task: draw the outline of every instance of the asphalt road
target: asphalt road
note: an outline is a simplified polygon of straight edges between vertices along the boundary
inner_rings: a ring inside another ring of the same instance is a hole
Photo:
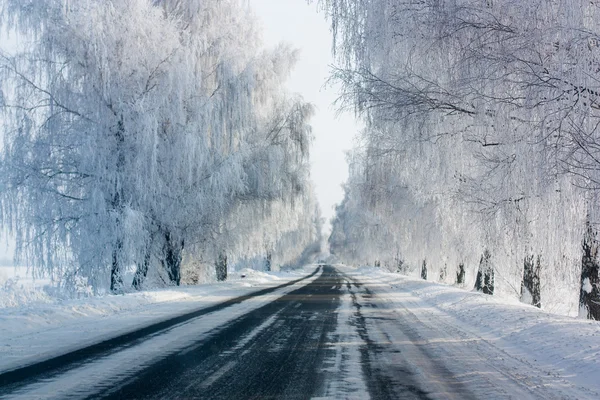
[[[181,399],[300,399],[323,398],[422,399],[429,398],[413,377],[405,357],[398,358],[400,351],[390,343],[371,337],[371,330],[376,331],[379,323],[388,324],[385,318],[370,315],[369,310],[376,311],[377,304],[369,300],[371,295],[368,289],[331,266],[323,266],[312,275],[322,272],[311,282],[270,301],[263,300],[277,288],[268,289],[188,314],[49,360],[0,375],[0,398]],[[209,323],[210,316],[218,314],[237,304],[260,300],[265,303],[209,330],[209,335],[197,333]],[[183,347],[168,348],[181,330],[190,339]],[[149,361],[144,361],[145,347],[152,347],[154,354]],[[471,397],[459,387],[451,391],[463,398]],[[279,288],[302,281],[298,280]]]
[[[205,308],[42,362],[0,374],[0,399],[277,399],[534,399],[599,398],[543,372],[504,350],[498,343],[466,331],[462,324],[407,292],[362,275],[347,275],[332,266],[322,266],[309,276],[275,288],[266,289]]]
[[[121,399],[172,398],[225,399],[301,399],[317,397],[324,387],[323,361],[328,350],[328,336],[336,327],[336,311],[343,282],[341,277],[334,268],[325,265],[322,275],[313,282],[278,299],[230,323],[211,338],[201,341],[184,352],[166,357],[119,386],[90,396],[94,398]]]
[[[190,320],[198,318],[211,313],[217,312],[244,301],[269,294],[283,288],[290,286],[313,276],[319,272],[319,267],[313,273],[305,277],[274,287],[260,290],[248,295],[240,296],[212,306],[202,308],[196,311],[174,317],[128,333],[95,344],[90,346],[30,365],[0,374],[0,396],[13,390],[39,380],[51,378],[61,372],[90,361],[104,357],[109,354],[140,343],[149,337],[172,327]]]

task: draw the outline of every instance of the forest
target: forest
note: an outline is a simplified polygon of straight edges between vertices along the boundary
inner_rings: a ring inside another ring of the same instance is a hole
[[[336,60],[331,79],[343,85],[337,106],[355,111],[366,123],[357,147],[348,156],[350,178],[345,186],[345,199],[338,206],[329,243],[333,253],[346,263],[373,265],[492,294],[508,295],[549,311],[600,320],[600,284],[598,264],[600,157],[600,5],[597,1],[569,0],[368,0],[322,0],[317,2],[331,22]]]
[[[259,23],[244,0],[130,0],[124,1],[76,0],[0,0],[0,29],[14,46],[3,46],[0,56],[0,223],[16,240],[16,261],[29,267],[31,275],[50,277],[59,290],[76,294],[117,293],[145,288],[148,284],[177,285],[214,279],[225,280],[232,266],[246,265],[265,270],[296,263],[319,248],[322,222],[309,175],[312,105],[283,87],[297,57],[297,51],[283,44],[272,49],[263,48]]]
[[[29,266],[32,275],[50,277],[60,290],[73,293],[120,293],[156,284],[169,285],[227,279],[227,272],[243,265],[266,270],[297,264],[320,251],[322,220],[309,174],[313,106],[284,87],[299,54],[288,45],[264,48],[259,20],[243,0],[135,0],[121,1],[77,0],[0,0],[0,29],[11,43],[0,51],[0,225],[16,239],[16,260]],[[337,206],[329,242],[330,251],[342,262],[353,265],[370,265],[491,294],[507,295],[552,312],[600,320],[599,232],[600,146],[600,6],[593,1],[573,0],[308,0],[319,7],[331,24],[335,61],[330,80],[342,88],[336,107],[354,112],[366,124],[349,156],[349,176],[343,201]]]

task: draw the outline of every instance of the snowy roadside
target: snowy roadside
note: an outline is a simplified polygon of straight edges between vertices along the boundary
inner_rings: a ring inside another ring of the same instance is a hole
[[[303,277],[313,272],[317,266],[307,265],[306,267],[290,272],[275,272],[265,273],[252,270],[243,270],[232,274],[227,282],[165,289],[157,289],[117,296],[92,297],[70,300],[59,300],[40,295],[38,301],[33,301],[14,307],[0,307],[0,372],[8,370],[102,341],[169,318],[203,308],[260,290],[281,285]],[[295,288],[299,284],[275,291],[273,295],[280,295]],[[306,284],[307,280],[299,283]]]
[[[599,398],[600,391],[600,323],[549,313],[531,306],[524,305],[515,300],[485,295],[446,285],[428,282],[367,267],[355,269],[343,266],[336,266],[347,275],[360,282],[376,297],[379,304],[391,318],[412,321],[410,340],[415,347],[446,360],[447,367],[457,376],[469,376],[480,373],[480,381],[486,380],[490,387],[497,387],[496,381],[506,380],[512,382],[534,398],[543,393],[554,393],[551,398]],[[397,344],[406,343],[407,335],[400,333],[391,333]],[[506,390],[508,397],[516,394]]]

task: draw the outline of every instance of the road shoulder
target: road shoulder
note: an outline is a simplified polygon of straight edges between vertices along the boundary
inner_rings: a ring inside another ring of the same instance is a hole
[[[470,292],[461,289],[384,272],[376,269],[356,269],[340,267],[348,276],[365,286],[359,297],[371,340],[384,345],[389,363],[381,368],[391,371],[394,365],[400,365],[403,359],[408,361],[409,371],[421,382],[419,386],[433,398],[452,398],[451,394],[466,391],[480,398],[484,392],[488,398],[600,398],[600,383],[597,378],[600,371],[600,328],[597,323],[552,314],[507,300]]]

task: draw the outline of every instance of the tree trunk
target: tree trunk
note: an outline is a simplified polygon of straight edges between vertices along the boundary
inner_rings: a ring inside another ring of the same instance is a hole
[[[136,273],[135,273],[132,284],[133,288],[137,290],[142,290],[144,281],[145,281],[148,272],[151,254],[150,249],[147,249],[142,263],[137,263]]]
[[[181,269],[182,253],[184,246],[184,241],[176,239],[168,229],[164,233],[163,259],[162,264],[167,272],[169,279],[171,285],[179,286],[181,279]]]
[[[426,260],[423,260],[421,272],[421,277],[423,280],[427,280],[427,265]]]
[[[600,278],[599,273],[600,268],[598,260],[598,242],[596,238],[596,233],[588,221],[586,231],[583,242],[583,251],[581,275],[580,298],[580,317],[595,320],[600,320]]]
[[[524,303],[533,305],[541,309],[541,295],[540,280],[541,258],[538,254],[537,259],[532,255],[524,258],[524,270],[521,288],[521,296],[520,301]]]
[[[494,271],[491,262],[491,253],[486,249],[483,254],[480,261],[478,272],[475,285],[475,290],[482,292],[485,294],[493,295],[494,291]]]
[[[123,283],[120,257],[123,244],[121,240],[117,239],[115,246],[112,253],[111,278],[110,291],[114,294],[123,294]]]
[[[458,285],[463,285],[465,282],[465,271],[464,264],[460,263],[462,264],[459,264],[459,268],[457,272],[456,283]]]
[[[397,270],[396,272],[403,274],[407,274],[408,270],[408,266],[403,260],[398,258],[396,262],[397,264]]]
[[[116,144],[116,150],[118,154],[116,165],[116,170],[117,174],[114,183],[114,192],[112,195],[111,204],[112,210],[117,214],[116,225],[116,235],[117,235],[113,249],[111,271],[111,282],[110,289],[113,294],[118,294],[123,293],[122,264],[121,256],[123,245],[121,226],[121,219],[123,212],[124,193],[119,180],[119,176],[123,171],[125,163],[124,146],[125,139],[124,124],[122,116],[120,117],[115,134]]]
[[[227,267],[228,269],[227,260],[227,256],[224,251],[219,254],[219,255],[217,260],[215,264],[217,281],[225,281],[227,278]]]
[[[272,268],[272,254],[269,250],[267,253],[265,264],[265,271],[270,272]]]
[[[404,274],[406,274],[407,270],[408,269],[406,264],[405,264],[403,259],[401,258],[400,253],[398,250],[394,259],[395,259],[396,268],[396,272]]]
[[[446,278],[447,272],[447,266],[446,263],[440,271],[439,280],[440,282],[444,282]]]

